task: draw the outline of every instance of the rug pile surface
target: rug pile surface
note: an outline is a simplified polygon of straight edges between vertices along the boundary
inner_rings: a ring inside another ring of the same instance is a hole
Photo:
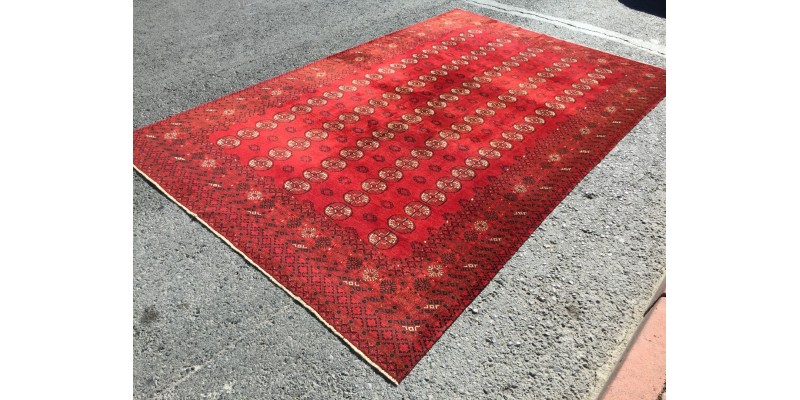
[[[563,41],[462,10],[454,10],[134,131],[134,166],[140,173],[234,248],[315,315],[365,359],[395,383],[402,380],[572,188],[665,96],[665,70]]]

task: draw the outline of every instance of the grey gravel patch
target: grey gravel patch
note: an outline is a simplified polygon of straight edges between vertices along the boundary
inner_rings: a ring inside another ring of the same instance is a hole
[[[309,313],[193,218],[134,173],[134,308],[133,313],[135,398],[192,398],[421,399],[430,398],[589,399],[596,395],[665,272],[665,146],[665,101],[658,105],[564,200],[398,387],[385,380]],[[663,68],[664,58],[566,29],[453,1],[411,1],[390,3],[371,1],[300,2],[232,1],[169,2],[141,1],[134,2],[134,129],[456,7]],[[535,2],[507,1],[542,13],[585,22],[645,40],[664,40],[664,20],[628,9],[613,0],[564,2],[550,1]]]

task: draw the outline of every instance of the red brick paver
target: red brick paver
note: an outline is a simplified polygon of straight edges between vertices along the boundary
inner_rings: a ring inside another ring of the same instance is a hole
[[[666,393],[662,393],[666,384],[666,297],[660,297],[646,316],[640,331],[633,340],[632,344],[617,370],[616,374],[612,377],[600,399],[605,400],[657,400],[661,394],[661,400],[666,399]]]

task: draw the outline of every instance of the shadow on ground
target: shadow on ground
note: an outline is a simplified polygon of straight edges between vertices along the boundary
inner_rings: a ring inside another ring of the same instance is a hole
[[[663,18],[666,18],[666,0],[620,0],[620,3],[632,9],[650,14],[656,16]]]

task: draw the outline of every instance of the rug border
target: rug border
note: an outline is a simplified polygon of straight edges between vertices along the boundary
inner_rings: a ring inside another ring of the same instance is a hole
[[[337,336],[352,350],[383,375],[387,379],[397,386],[399,382],[361,351],[330,324],[312,307],[305,302],[266,271],[259,265],[251,259],[241,250],[196,214],[171,195],[160,185],[134,164],[132,168],[137,172],[147,181],[157,188],[160,192],[207,228],[211,232],[239,254],[249,263],[254,266],[267,277],[270,281],[288,294],[293,299],[304,307],[309,311],[332,332]]]

